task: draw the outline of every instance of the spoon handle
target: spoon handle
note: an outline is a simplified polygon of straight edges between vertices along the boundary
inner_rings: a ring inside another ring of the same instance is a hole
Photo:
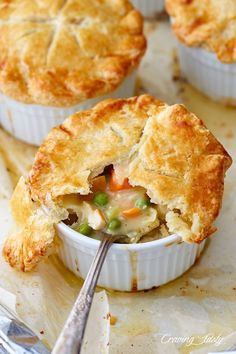
[[[77,299],[68,318],[62,331],[59,336],[51,354],[79,354],[81,350],[84,333],[94,294],[98,279],[107,253],[110,247],[114,240],[112,236],[108,237],[105,236],[101,242],[98,250],[89,270],[89,271]]]

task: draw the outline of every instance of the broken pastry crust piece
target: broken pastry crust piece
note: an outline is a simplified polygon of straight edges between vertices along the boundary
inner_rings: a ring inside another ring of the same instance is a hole
[[[52,213],[49,215],[46,214],[39,202],[34,202],[31,198],[29,189],[24,177],[21,177],[13,194],[11,201],[11,208],[13,216],[18,226],[19,229],[9,235],[5,243],[3,252],[9,263],[13,267],[23,271],[29,271],[39,262],[40,258],[48,255],[54,244],[55,231],[54,224],[67,217],[67,212],[60,209],[60,214]]]
[[[51,106],[65,107],[78,104],[82,101],[114,91],[122,82],[138,65],[146,49],[146,42],[143,32],[143,22],[141,14],[126,0],[77,0],[63,1],[55,0],[51,1],[45,0],[35,1],[29,0],[19,1],[14,0],[10,1],[1,1],[0,8],[0,92],[20,102]]]
[[[217,0],[206,0],[202,1],[196,0],[166,0],[166,8],[169,14],[172,18],[172,26],[174,31],[181,42],[191,47],[202,47],[215,53],[220,61],[227,63],[231,63],[236,62],[236,0],[225,0],[221,1]]]
[[[52,224],[64,219],[66,211],[61,208],[61,196],[77,193],[85,196],[89,193],[93,178],[102,173],[105,167],[111,165],[116,166],[126,161],[128,167],[125,169],[130,185],[144,187],[152,203],[159,205],[161,210],[166,210],[165,218],[170,233],[177,233],[187,242],[200,242],[216,230],[212,225],[220,210],[223,192],[225,172],[231,164],[231,158],[223,147],[204,125],[202,121],[182,105],[169,106],[147,95],[128,99],[103,101],[90,110],[77,113],[66,119],[62,125],[53,129],[39,149],[26,184],[20,180],[12,199],[13,213],[21,229],[19,236],[11,235],[6,242],[3,252],[6,258],[14,267],[29,271],[51,248],[55,232]],[[21,192],[27,187],[26,215],[21,214]],[[42,215],[41,205],[46,206],[51,215]]]

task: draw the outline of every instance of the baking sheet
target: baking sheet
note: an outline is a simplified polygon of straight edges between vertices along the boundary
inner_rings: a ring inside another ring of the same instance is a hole
[[[108,349],[111,354],[142,353],[152,354],[177,353],[207,353],[229,348],[236,343],[236,239],[236,183],[236,166],[234,163],[227,174],[222,212],[216,223],[219,231],[210,239],[201,258],[190,271],[180,278],[166,285],[152,291],[130,294],[107,291],[112,317]],[[148,92],[169,103],[184,102],[188,108],[201,117],[230,153],[236,160],[236,109],[225,107],[211,101],[186,84],[179,74],[175,49],[175,40],[171,32],[167,21],[146,22],[145,29],[148,39],[149,48],[140,68],[138,89],[139,93]],[[18,313],[43,340],[47,345],[52,346],[80,289],[82,282],[67,271],[54,255],[30,274],[17,273],[0,258],[0,286],[16,295],[16,308]],[[15,140],[0,129],[0,241],[4,238],[12,223],[8,207],[8,201],[14,185],[21,174],[26,175],[33,160],[35,149]],[[96,347],[97,336],[92,334],[88,339],[94,343],[94,354],[101,354],[101,350]],[[109,328],[105,325],[104,332],[106,337]]]

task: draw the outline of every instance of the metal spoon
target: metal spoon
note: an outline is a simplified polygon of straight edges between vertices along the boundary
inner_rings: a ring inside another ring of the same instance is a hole
[[[27,354],[50,354],[49,350],[45,347],[36,334],[19,319],[16,314],[2,304],[0,304],[0,353],[11,354]]]
[[[122,237],[123,236],[117,236],[104,235],[98,250],[94,259],[92,263],[82,288],[69,316],[62,331],[59,336],[51,354],[79,354],[81,351],[82,343],[86,326],[87,321],[91,306],[95,290],[100,273],[106,256],[109,249],[113,242]]]

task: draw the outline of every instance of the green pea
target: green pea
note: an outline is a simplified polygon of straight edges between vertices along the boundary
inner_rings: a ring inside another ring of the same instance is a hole
[[[109,197],[106,193],[102,192],[97,192],[99,193],[96,193],[93,199],[93,203],[97,206],[104,206],[108,203],[109,199]]]
[[[138,198],[135,204],[137,208],[138,206],[138,208],[143,210],[149,207],[150,205],[150,201],[147,199],[143,198],[139,198],[139,200]]]
[[[109,223],[108,225],[108,229],[111,231],[113,231],[121,227],[121,221],[117,218],[113,218]]]
[[[91,227],[86,223],[84,223],[80,225],[78,231],[82,234],[88,236],[90,236],[91,235],[93,231],[92,227]]]

